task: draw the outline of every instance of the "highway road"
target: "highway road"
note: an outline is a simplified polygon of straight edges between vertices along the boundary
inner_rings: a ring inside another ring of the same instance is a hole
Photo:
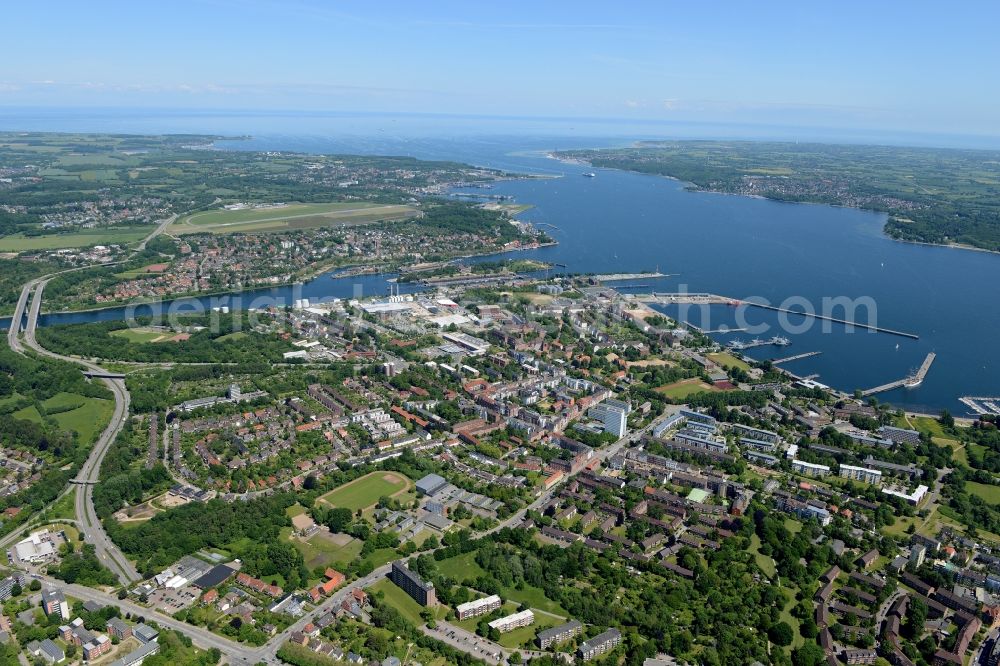
[[[136,247],[136,252],[144,250],[148,242],[160,234],[179,217],[175,214],[159,222],[156,228],[152,231],[143,239],[139,243]],[[216,203],[221,200],[216,199]]]
[[[97,558],[125,584],[139,580],[141,575],[109,538],[96,513],[93,503],[93,486],[98,480],[102,461],[129,417],[130,396],[122,379],[101,379],[113,394],[115,406],[111,420],[96,441],[90,454],[73,481],[77,486],[75,501],[75,521],[87,543],[94,544]],[[57,275],[85,268],[80,267],[58,272],[29,281],[22,289],[8,333],[8,344],[13,351],[24,354],[26,347],[40,355],[77,364],[92,372],[105,373],[104,369],[89,361],[52,352],[38,344],[35,335],[45,287],[50,280]],[[178,217],[174,215],[163,220],[138,244],[136,252],[143,250],[149,241],[164,231]],[[23,344],[20,335],[21,324],[30,298],[30,305],[24,325]]]
[[[110,421],[95,443],[88,458],[81,468],[73,482],[78,485],[75,500],[75,510],[76,522],[87,543],[92,543],[101,562],[115,574],[123,584],[138,580],[142,577],[131,563],[110,540],[97,515],[92,501],[93,485],[98,481],[101,464],[108,450],[129,417],[130,396],[122,379],[103,379],[104,384],[113,392],[115,407]],[[13,342],[10,347],[22,353],[26,347],[41,355],[80,365],[93,372],[106,372],[102,368],[91,362],[62,355],[49,351],[37,343],[35,335],[44,290],[49,278],[44,278],[35,282],[30,308],[23,336],[23,347],[12,326]]]

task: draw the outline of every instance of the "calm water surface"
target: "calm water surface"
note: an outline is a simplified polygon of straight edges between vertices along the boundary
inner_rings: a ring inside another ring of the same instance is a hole
[[[610,132],[580,136],[548,126],[521,126],[517,132],[442,137],[440,132],[405,131],[388,125],[380,131],[365,123],[349,125],[329,119],[304,124],[271,117],[266,119],[205,117],[121,119],[117,124],[100,115],[66,126],[66,119],[19,120],[16,128],[85,131],[187,131],[253,133],[253,140],[226,143],[230,148],[410,155],[427,159],[452,159],[492,167],[559,177],[500,183],[492,191],[535,206],[521,217],[539,224],[559,241],[559,246],[520,254],[563,264],[576,273],[655,270],[677,276],[642,282],[657,291],[711,292],[739,298],[758,297],[775,304],[797,296],[819,309],[825,297],[871,298],[877,306],[877,324],[919,335],[919,340],[815,324],[802,332],[783,331],[775,314],[753,309],[745,314],[749,323],[771,326],[760,338],[782,333],[793,341],[787,348],[763,347],[748,352],[756,358],[772,358],[813,351],[823,354],[784,366],[800,375],[819,374],[818,380],[844,390],[869,387],[903,377],[934,350],[938,357],[921,387],[881,394],[879,398],[910,409],[968,411],[957,399],[964,395],[1000,395],[997,297],[1000,284],[1000,255],[899,243],[882,236],[883,215],[868,212],[685,191],[683,183],[663,178],[599,169],[595,178],[582,177],[585,168],[548,159],[544,153],[552,149],[622,145],[635,138],[719,135],[653,127],[627,135]],[[324,276],[293,289],[259,290],[228,304],[245,308],[257,297],[352,297],[360,284],[364,295],[386,293],[386,275],[334,280]],[[715,329],[736,324],[737,309],[717,306],[682,314],[694,323]],[[43,317],[42,324],[121,318],[123,310]],[[720,342],[749,334],[714,335]],[[13,128],[10,121],[0,117],[0,128]]]

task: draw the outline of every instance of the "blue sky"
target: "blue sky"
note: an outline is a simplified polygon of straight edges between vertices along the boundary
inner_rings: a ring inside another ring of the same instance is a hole
[[[546,1],[493,3],[467,2],[308,2],[304,0],[220,0],[153,2],[65,2],[9,3],[4,8],[4,56],[0,61],[0,106],[11,106],[360,111],[617,118],[750,123],[1000,135],[999,41],[995,35],[1000,9],[996,2],[670,2]]]

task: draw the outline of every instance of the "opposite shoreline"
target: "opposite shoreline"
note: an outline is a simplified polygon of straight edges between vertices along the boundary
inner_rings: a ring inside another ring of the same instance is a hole
[[[612,170],[663,178],[682,183],[687,191],[697,193],[713,194],[763,200],[786,204],[796,204],[820,206],[825,206],[889,215],[884,211],[842,204],[806,201],[795,201],[759,195],[750,195],[724,191],[702,187],[695,183],[666,174],[648,173],[627,169],[621,169],[613,167],[596,167],[588,161],[562,157],[554,152],[549,152],[545,155],[554,160],[567,164]],[[898,238],[886,232],[888,218],[881,231],[881,236],[892,241],[914,245],[972,251],[996,255],[1000,255],[1000,250],[993,250],[962,243],[939,243]]]

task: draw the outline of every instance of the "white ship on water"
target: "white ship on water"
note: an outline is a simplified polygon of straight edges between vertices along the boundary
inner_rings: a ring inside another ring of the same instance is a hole
[[[740,340],[732,340],[727,345],[730,349],[737,350],[743,350],[763,346],[772,345],[782,347],[790,345],[791,341],[787,338],[780,336],[775,336],[766,340],[756,339],[748,342]]]

